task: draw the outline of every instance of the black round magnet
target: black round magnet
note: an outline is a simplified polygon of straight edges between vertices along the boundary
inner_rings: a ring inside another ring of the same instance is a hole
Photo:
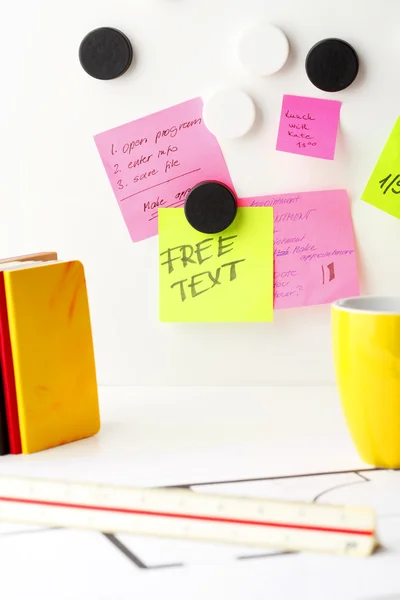
[[[343,90],[352,84],[357,76],[359,68],[359,60],[356,52],[350,44],[340,39],[330,38],[321,41],[314,45],[310,50],[306,58],[306,73],[311,82],[319,89],[328,92],[337,92]]]
[[[118,77],[125,73],[131,64],[133,57],[133,49],[130,40],[120,31],[116,29],[108,27],[102,27],[89,32],[82,41],[79,48],[79,58],[82,68],[91,76],[97,79],[104,80],[110,80]]]
[[[184,210],[186,218],[190,225],[195,229],[203,233],[210,234],[218,233],[226,229],[234,221],[237,210],[237,205],[236,198],[232,191],[226,186],[218,182],[210,181],[205,181],[192,188],[185,201]]]

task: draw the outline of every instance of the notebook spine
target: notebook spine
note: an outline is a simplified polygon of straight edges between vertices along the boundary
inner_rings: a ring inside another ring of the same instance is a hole
[[[19,429],[19,420],[15,387],[14,371],[10,338],[9,331],[8,315],[4,279],[4,274],[0,271],[0,362],[2,378],[1,382],[3,393],[4,407],[6,419],[6,424],[8,432],[9,450],[10,454],[20,454],[22,450],[21,447],[21,441]]]
[[[16,399],[15,406],[16,414],[13,415],[18,419],[19,425],[18,432],[19,430],[19,441],[21,448],[21,453],[23,453],[22,443],[24,423],[19,421],[18,416],[18,398],[20,397],[21,391],[19,388],[20,376],[20,359],[18,345],[16,342],[16,338],[15,323],[17,322],[15,316],[15,310],[13,296],[12,283],[7,277],[7,273],[4,273],[4,286],[8,317],[10,344],[13,365],[14,383],[15,395]]]

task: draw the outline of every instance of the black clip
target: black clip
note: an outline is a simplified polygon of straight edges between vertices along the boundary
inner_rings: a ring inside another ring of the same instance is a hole
[[[339,39],[333,38],[329,38],[320,41],[311,48],[306,58],[306,72],[309,79],[317,88],[327,92],[336,92],[344,90],[351,85],[357,76],[359,68],[359,61],[357,53],[349,43]]]
[[[237,200],[235,194],[225,185],[215,181],[204,181],[192,188],[185,201],[184,210],[186,218],[190,225],[198,231],[207,234],[215,234],[221,232],[230,226],[236,217],[237,209]]]
[[[114,79],[124,74],[132,63],[133,55],[133,49],[130,41],[125,34],[114,28],[106,27],[102,27],[89,32],[82,41],[79,48],[79,58],[82,68],[91,76],[97,79],[104,80],[109,80]]]

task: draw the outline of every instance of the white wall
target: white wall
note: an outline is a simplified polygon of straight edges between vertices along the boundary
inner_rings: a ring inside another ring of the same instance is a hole
[[[400,222],[359,200],[364,186],[400,110],[400,3],[396,0],[216,0],[16,0],[9,3],[2,1],[0,124],[0,255],[6,256],[39,250],[57,249],[61,257],[82,259],[87,274],[100,384],[120,385],[314,383],[333,381],[330,348],[329,306],[278,312],[273,324],[162,324],[158,322],[158,274],[156,238],[132,244],[92,139],[94,134],[187,99],[204,95],[223,84],[237,84],[252,94],[263,114],[255,130],[244,139],[222,145],[239,196],[345,187],[351,195],[359,255],[363,292],[400,294],[398,259],[400,247]],[[281,101],[283,93],[332,97],[343,101],[341,130],[335,162],[316,160],[274,151]],[[88,31],[99,26],[117,26],[129,36],[137,51],[137,65],[119,80],[103,82],[92,79],[81,69],[77,56],[79,42]],[[347,91],[331,96],[315,90],[305,75],[304,58],[311,45],[325,37],[342,37],[354,45],[362,62],[359,78]],[[244,72],[234,57],[237,37],[247,25],[264,18],[283,28],[291,42],[291,58],[282,72],[260,80]]]

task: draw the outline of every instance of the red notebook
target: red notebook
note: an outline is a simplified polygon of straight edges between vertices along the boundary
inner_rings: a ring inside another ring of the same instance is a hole
[[[10,454],[18,454],[22,453],[20,430],[18,412],[14,373],[13,360],[10,339],[6,299],[4,281],[4,273],[0,270],[0,361],[3,381],[5,408],[8,431]]]

